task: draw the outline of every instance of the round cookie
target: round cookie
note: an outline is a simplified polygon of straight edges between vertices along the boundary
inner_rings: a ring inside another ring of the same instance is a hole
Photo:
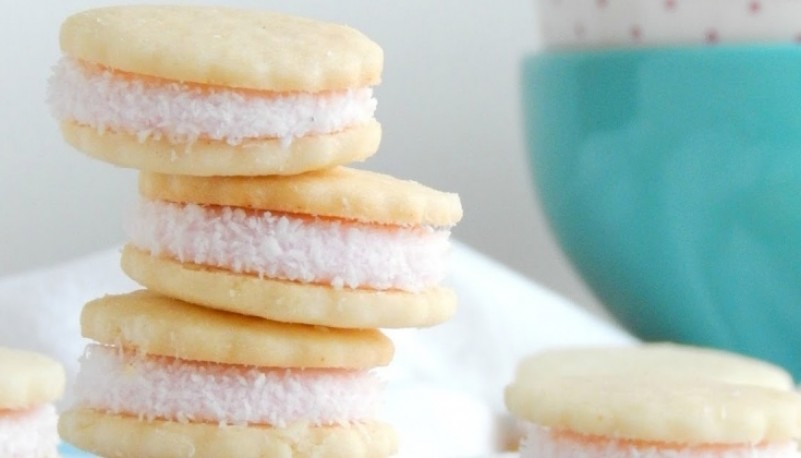
[[[63,438],[81,448],[106,456],[385,456],[394,452],[397,447],[393,429],[374,420],[385,383],[372,369],[392,360],[393,343],[376,329],[352,330],[280,323],[206,308],[144,290],[127,294],[105,297],[86,304],[81,315],[82,335],[101,343],[87,346],[76,382],[75,407],[61,416],[58,426]]]
[[[144,422],[132,417],[105,414],[86,409],[76,409],[63,413],[59,422],[59,433],[67,440],[82,448],[102,456],[129,457],[158,456],[192,456],[196,458],[235,456],[239,458],[258,458],[268,456],[272,458],[341,457],[365,458],[391,456],[397,451],[397,439],[392,428],[386,424],[374,422],[340,426],[327,426],[317,427],[299,424],[281,428],[251,425],[247,426],[230,425],[222,427],[212,424],[157,421]]]
[[[65,383],[65,373],[62,365],[48,357],[38,353],[8,348],[0,347],[0,402],[0,411],[7,410],[27,409],[36,406],[52,402],[59,398],[63,392]]]
[[[64,57],[54,68],[47,99],[68,143],[89,155],[117,165],[159,172],[204,176],[233,175],[295,174],[365,159],[377,151],[382,129],[374,117],[376,104],[371,88],[380,83],[384,53],[378,45],[351,27],[278,13],[199,6],[140,5],[99,8],[72,15],[61,25],[60,42]]]
[[[505,390],[505,404],[513,415],[523,421],[524,438],[521,443],[520,457],[556,456],[561,457],[596,456],[614,456],[618,458],[717,456],[740,458],[797,456],[796,440],[801,436],[801,395],[793,389],[792,380],[783,369],[764,362],[724,351],[663,343],[615,348],[566,348],[541,352],[524,359],[519,366],[514,380]]]
[[[311,170],[324,169],[338,164],[363,161],[374,154],[378,150],[381,138],[381,125],[375,120],[329,135],[320,135],[296,138],[288,146],[279,139],[249,140],[234,148],[226,143],[200,139],[187,146],[176,145],[164,138],[139,140],[131,135],[121,132],[107,131],[99,134],[96,128],[68,121],[61,122],[61,132],[66,142],[89,156],[118,166],[171,174],[199,176],[228,175],[250,176],[255,175],[291,175]]]
[[[553,431],[567,431],[585,436],[690,445],[711,444],[753,444],[790,440],[801,436],[801,395],[793,391],[779,390],[751,385],[738,385],[705,378],[691,379],[685,377],[641,378],[623,375],[585,375],[518,379],[507,388],[505,398],[507,407],[518,418]]]
[[[710,378],[729,383],[753,385],[784,390],[793,390],[794,383],[790,374],[782,368],[760,360],[721,350],[668,343],[650,343],[630,347],[608,348],[601,347],[585,348],[567,348],[541,352],[525,358],[518,366],[516,379],[528,381],[544,377],[582,376],[604,376],[608,375],[658,378],[669,377]]]
[[[281,321],[349,328],[418,327],[436,325],[448,319],[456,309],[455,292],[439,285],[446,276],[450,231],[463,215],[457,194],[438,191],[417,183],[363,170],[340,167],[292,176],[240,177],[197,177],[148,173],[140,174],[140,194],[144,197],[127,230],[131,241],[123,251],[122,269],[141,285],[169,296],[209,307]]]
[[[145,287],[165,295],[212,308],[289,323],[302,323],[340,328],[394,328],[431,326],[444,322],[456,312],[457,298],[453,290],[442,287],[433,287],[418,293],[340,288],[269,279],[179,262],[168,258],[153,256],[128,244],[123,250],[121,265],[127,275]]]
[[[96,8],[70,16],[61,26],[60,45],[64,53],[75,58],[121,71],[178,81],[280,92],[320,92],[375,85],[379,83],[383,64],[383,53],[380,47],[361,33],[346,26],[272,12],[198,6],[169,6],[142,5]]]
[[[109,296],[90,302],[84,307],[81,316],[82,335],[104,344],[116,345],[150,354],[174,357],[189,360],[268,367],[328,368],[367,369],[388,364],[392,359],[394,348],[391,340],[378,331],[369,329],[359,330],[333,329],[313,326],[278,323],[201,307],[144,290],[127,294]]]
[[[455,225],[462,217],[462,208],[458,194],[438,191],[413,181],[399,179],[380,173],[345,167],[337,167],[293,176],[229,177],[197,177],[148,173],[141,173],[139,180],[140,194],[145,198],[172,202],[239,207],[248,209],[330,217],[373,223],[402,226],[425,225],[439,227],[449,227]]]

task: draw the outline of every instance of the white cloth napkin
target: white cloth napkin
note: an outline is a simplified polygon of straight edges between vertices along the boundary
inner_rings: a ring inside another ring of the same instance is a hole
[[[386,373],[389,380],[385,416],[398,430],[401,440],[401,456],[438,458],[484,456],[495,453],[513,432],[514,423],[509,420],[502,403],[503,388],[511,379],[517,362],[527,354],[550,347],[577,345],[626,344],[634,339],[614,326],[578,308],[561,297],[458,242],[454,242],[448,285],[456,289],[460,302],[459,310],[452,320],[442,325],[427,329],[390,330],[386,333],[396,341],[396,356]],[[0,345],[29,349],[52,355],[66,365],[69,384],[75,377],[78,359],[87,341],[80,337],[79,314],[83,303],[104,295],[127,292],[139,288],[119,270],[119,249],[111,249],[50,268],[34,271],[0,280]],[[69,403],[69,387],[62,406]]]

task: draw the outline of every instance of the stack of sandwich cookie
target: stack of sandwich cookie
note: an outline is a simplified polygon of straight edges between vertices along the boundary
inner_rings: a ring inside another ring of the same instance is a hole
[[[801,395],[794,391],[791,377],[782,369],[763,362],[720,351],[670,345],[647,345],[635,348],[555,350],[534,355],[521,363],[514,381],[506,390],[506,403],[509,410],[525,424],[526,435],[520,449],[520,457],[541,458],[609,457],[710,458],[761,458],[800,457],[797,441],[801,436]]]
[[[382,51],[376,44],[351,28],[279,14],[204,7],[135,6],[96,9],[69,17],[61,29],[63,57],[50,81],[50,102],[67,141],[90,156],[140,170],[140,202],[127,227],[131,240],[122,253],[122,270],[148,289],[89,302],[82,313],[82,334],[96,342],[87,346],[76,385],[76,403],[58,422],[62,438],[102,456],[383,457],[398,451],[393,428],[377,420],[383,385],[379,369],[390,362],[394,347],[378,328],[420,327],[441,324],[456,311],[455,293],[439,284],[445,276],[450,230],[463,215],[458,196],[385,175],[342,166],[376,153],[381,136],[371,89],[381,80]]]
[[[65,375],[63,368],[58,362],[38,353],[0,347],[0,456],[7,458],[46,458],[57,457],[57,446],[59,441],[56,427],[57,415],[53,402],[60,398],[64,389]]]

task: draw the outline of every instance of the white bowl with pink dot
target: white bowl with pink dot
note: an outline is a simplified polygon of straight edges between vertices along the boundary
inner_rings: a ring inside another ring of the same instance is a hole
[[[727,43],[801,42],[801,0],[535,0],[538,10],[544,46],[551,49],[693,45],[712,45]]]

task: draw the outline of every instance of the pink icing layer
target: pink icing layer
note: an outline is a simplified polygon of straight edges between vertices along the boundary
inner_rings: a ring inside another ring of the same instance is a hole
[[[392,289],[418,291],[438,283],[445,277],[450,230],[419,227],[383,226],[327,219],[305,218],[267,212],[247,212],[241,208],[187,205],[145,200],[140,203],[128,229],[132,244],[155,255],[164,254],[181,261],[227,269],[236,272],[255,274],[264,277],[353,288]]]
[[[135,354],[107,346],[89,345],[80,361],[80,369],[76,382],[75,396],[77,405],[115,413],[134,415],[147,419],[161,418],[170,420],[235,424],[267,424],[277,426],[303,421],[325,425],[372,419],[376,416],[385,384],[373,371],[264,368],[188,361],[158,356]]]
[[[56,119],[75,121],[101,130],[119,130],[135,135],[142,141],[149,137],[166,137],[174,143],[190,143],[199,138],[219,139],[235,146],[250,138],[281,138],[288,142],[293,138],[309,135],[337,132],[373,119],[377,103],[370,87],[321,94],[303,93],[281,94],[195,86],[174,82],[144,79],[131,74],[123,74],[96,67],[90,68],[75,59],[65,57],[55,66],[49,82],[48,101]]]
[[[797,444],[792,440],[778,443],[758,444],[714,444],[693,446],[676,444],[643,443],[616,439],[608,439],[585,436],[573,433],[556,432],[550,429],[534,425],[526,424],[527,434],[520,448],[520,458],[702,458],[796,458],[801,457]]]
[[[0,410],[0,457],[7,458],[41,458],[58,456],[56,448],[59,441],[57,430],[57,414],[53,405],[49,404],[23,411],[6,411]]]

